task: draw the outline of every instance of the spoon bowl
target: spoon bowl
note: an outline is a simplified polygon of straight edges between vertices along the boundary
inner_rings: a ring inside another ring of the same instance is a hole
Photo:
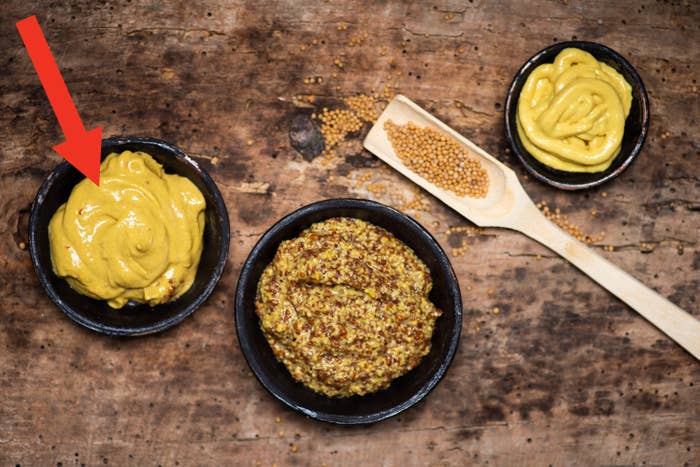
[[[493,226],[513,211],[515,198],[512,193],[510,177],[517,183],[514,172],[483,150],[445,124],[404,96],[398,95],[390,103],[371,129],[363,143],[366,149],[373,153],[403,175],[449,205],[479,226]],[[461,197],[450,191],[439,187],[429,182],[406,167],[396,154],[384,130],[384,124],[390,120],[401,125],[411,122],[422,127],[431,127],[438,130],[456,140],[472,155],[477,155],[489,178],[489,189],[485,198]]]

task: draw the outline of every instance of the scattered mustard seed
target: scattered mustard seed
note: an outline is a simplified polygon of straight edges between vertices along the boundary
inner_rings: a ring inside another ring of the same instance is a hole
[[[452,249],[452,255],[456,257],[460,257],[465,255],[466,254],[468,250],[468,246],[465,239],[462,239],[462,241],[459,247],[453,248]]]
[[[376,106],[376,100],[369,96],[360,94],[360,95],[348,97],[344,99],[345,104],[364,122],[374,122],[378,117]]]
[[[370,36],[367,32],[363,32],[365,33],[358,34],[351,36],[348,42],[348,46],[351,47],[359,46],[363,45],[364,41]]]
[[[362,128],[364,123],[354,112],[344,109],[339,109],[329,110],[325,107],[321,114],[317,114],[317,119],[321,121],[322,125],[320,130],[324,137],[327,151],[332,149],[344,140],[348,134],[357,132]]]
[[[537,206],[548,219],[557,225],[563,230],[576,239],[587,244],[591,244],[595,242],[599,242],[603,240],[605,233],[601,232],[596,237],[592,234],[585,233],[581,227],[570,221],[567,215],[561,213],[559,207],[552,211],[545,200],[537,204]],[[595,216],[598,212],[594,210],[590,213]]]

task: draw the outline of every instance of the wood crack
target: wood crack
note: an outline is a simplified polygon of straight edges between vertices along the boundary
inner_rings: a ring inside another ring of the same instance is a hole
[[[680,248],[693,248],[697,246],[697,242],[673,237],[664,237],[657,240],[644,240],[634,243],[622,243],[618,244],[612,243],[600,243],[585,245],[593,250],[605,250],[605,247],[612,246],[615,251],[632,250],[638,250],[642,253],[651,253],[658,247],[668,247],[676,249]],[[565,259],[558,255],[531,253],[527,252],[517,253],[513,253],[505,250],[504,254],[510,257],[532,257],[540,259],[546,258],[551,259]]]
[[[513,253],[506,251],[503,253],[509,257],[525,257],[539,259],[564,259],[560,256],[555,254],[548,254],[526,253]]]
[[[490,112],[486,112],[475,108],[459,100],[454,100],[454,103],[459,105],[455,105],[463,116],[469,116],[465,113],[465,109],[471,113],[485,116],[490,116],[493,114]]]
[[[432,427],[427,427],[408,429],[396,429],[392,430],[392,433],[406,434],[411,433],[432,432],[439,431],[452,432],[462,430],[482,430],[505,427],[508,428],[510,425],[506,422],[499,422],[485,425],[466,425],[448,426],[440,425]],[[364,436],[367,434],[363,431],[359,431],[355,433],[339,432],[336,434],[328,434],[328,436],[335,438],[340,438],[360,436]]]
[[[231,238],[245,238],[258,237],[262,236],[264,232],[260,232],[248,233],[234,232],[232,233],[231,234]]]
[[[439,8],[435,11],[442,13],[449,14],[462,15],[466,12],[467,8],[464,8],[460,10],[440,9]]]
[[[700,210],[700,201],[678,198],[673,198],[669,199],[665,199],[660,201],[653,201],[647,202],[642,204],[643,207],[649,208],[672,207],[677,207],[675,206],[684,207],[690,211]]]
[[[226,33],[220,31],[205,29],[194,29],[171,27],[150,27],[144,28],[130,30],[125,33],[126,36],[130,36],[145,33],[171,32],[180,33],[184,35],[204,33],[210,36],[226,36]]]
[[[437,34],[426,32],[417,32],[410,29],[405,25],[403,25],[403,30],[411,35],[416,36],[425,37],[448,38],[458,38],[463,36],[465,32],[461,32],[458,34]]]

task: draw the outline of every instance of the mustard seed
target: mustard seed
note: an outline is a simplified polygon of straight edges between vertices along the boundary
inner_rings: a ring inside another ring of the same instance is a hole
[[[401,126],[390,120],[384,123],[384,128],[387,132],[389,140],[397,155],[408,168],[435,185],[446,190],[451,191],[460,196],[466,196],[474,198],[485,198],[488,192],[489,180],[488,173],[477,158],[470,156],[467,152],[458,142],[436,130],[429,128],[422,128],[410,122]]]

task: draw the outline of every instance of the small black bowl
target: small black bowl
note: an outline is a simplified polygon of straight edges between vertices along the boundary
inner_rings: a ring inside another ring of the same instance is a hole
[[[423,399],[444,375],[454,356],[460,338],[462,315],[461,297],[457,279],[447,257],[434,238],[417,222],[394,209],[373,201],[356,199],[333,199],[310,204],[286,216],[270,228],[257,243],[246,260],[238,281],[235,304],[236,327],[240,346],[250,367],[263,386],[276,398],[288,406],[314,419],[340,424],[360,424],[376,422],[400,413]],[[352,217],[364,220],[386,229],[411,248],[430,269],[433,285],[429,298],[443,312],[436,322],[430,352],[416,368],[392,382],[389,388],[368,395],[345,398],[331,398],[315,392],[294,380],[284,365],[277,360],[263,334],[255,310],[255,300],[259,278],[274,256],[282,241],[294,238],[314,223],[336,217]]]
[[[178,149],[161,140],[135,137],[113,137],[102,141],[101,153],[103,158],[112,153],[126,150],[146,152],[162,165],[167,173],[173,173],[189,178],[203,194],[206,202],[205,218],[206,222],[203,237],[203,250],[194,283],[186,293],[174,301],[152,307],[145,304],[130,302],[118,311],[109,307],[105,301],[95,300],[80,294],[70,287],[66,281],[55,274],[52,267],[48,231],[49,221],[60,205],[67,201],[74,186],[85,177],[67,162],[60,163],[48,176],[41,186],[32,205],[29,228],[30,253],[37,276],[49,296],[60,309],[74,321],[92,330],[115,336],[137,336],[161,331],[178,323],[192,313],[211,293],[222,274],[227,258],[230,236],[228,214],[220,193],[214,182],[198,163]]]
[[[628,61],[612,49],[597,43],[582,41],[569,41],[552,45],[538,52],[523,65],[515,76],[508,92],[505,107],[505,128],[507,138],[513,151],[528,171],[539,180],[561,189],[570,190],[578,190],[594,187],[614,178],[624,171],[638,155],[644,143],[649,127],[649,102],[645,87],[640,77]],[[578,48],[590,53],[599,61],[606,63],[620,73],[632,87],[632,102],[630,112],[626,120],[621,151],[606,170],[596,173],[578,173],[561,171],[548,167],[529,154],[522,144],[517,130],[516,119],[517,106],[521,90],[531,72],[538,66],[545,63],[552,63],[559,52],[568,47]]]

